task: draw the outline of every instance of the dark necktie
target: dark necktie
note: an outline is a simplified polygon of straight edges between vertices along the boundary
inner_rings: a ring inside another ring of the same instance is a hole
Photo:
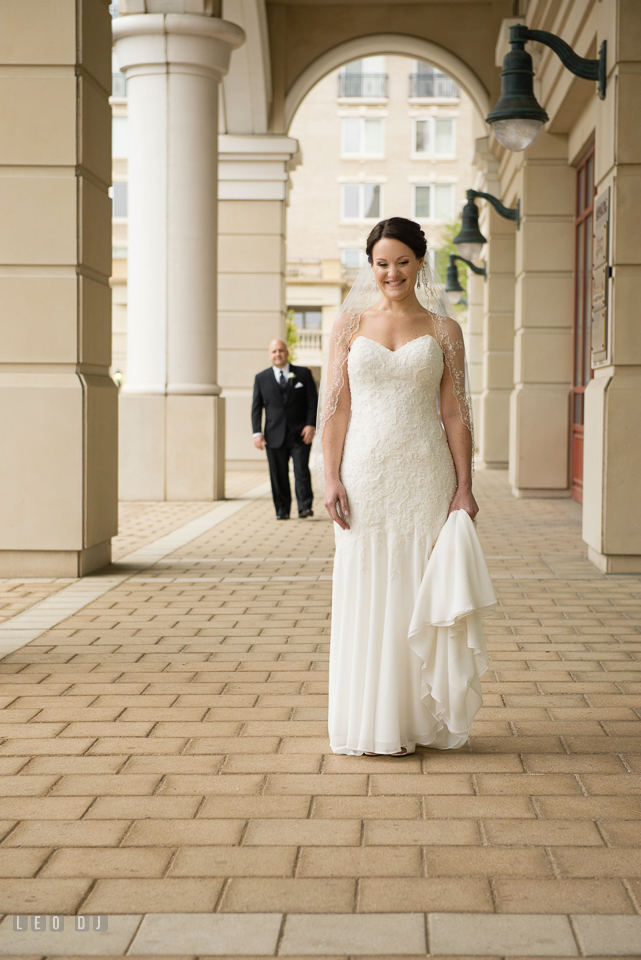
[[[279,386],[282,393],[284,394],[287,385],[287,381],[285,377],[284,372],[281,370],[279,378]]]

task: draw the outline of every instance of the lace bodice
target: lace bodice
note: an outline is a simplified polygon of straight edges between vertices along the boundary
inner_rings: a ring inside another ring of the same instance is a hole
[[[364,336],[356,336],[347,363],[351,403],[351,413],[341,462],[341,477],[346,489],[350,510],[350,531],[342,531],[335,525],[337,549],[357,538],[374,534],[398,540],[413,536],[434,538],[444,522],[457,484],[454,465],[437,409],[437,395],[444,368],[443,352],[438,342],[429,334],[410,341],[395,351],[390,351],[381,344]]]

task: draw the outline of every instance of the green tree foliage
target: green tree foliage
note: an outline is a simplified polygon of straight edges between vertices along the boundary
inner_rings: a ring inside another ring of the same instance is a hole
[[[296,349],[300,341],[298,333],[298,329],[294,319],[294,313],[293,309],[287,310],[286,319],[286,342],[289,352],[289,360],[294,363],[296,362]]]
[[[440,246],[436,251],[436,268],[443,285],[446,280],[446,269],[449,263],[449,255],[458,253],[453,241],[460,229],[460,221],[453,221],[444,225],[442,229]],[[457,262],[459,281],[464,291],[462,299],[467,301],[468,271],[466,265],[459,261]],[[458,303],[453,309],[459,313],[466,309],[466,305]]]

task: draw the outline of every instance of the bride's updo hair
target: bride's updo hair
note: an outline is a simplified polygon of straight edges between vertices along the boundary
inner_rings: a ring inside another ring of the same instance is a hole
[[[368,237],[366,245],[366,252],[370,265],[373,260],[372,254],[375,244],[380,240],[386,238],[398,240],[410,248],[419,260],[425,256],[427,245],[425,234],[416,222],[400,217],[393,217],[381,221],[373,228]]]

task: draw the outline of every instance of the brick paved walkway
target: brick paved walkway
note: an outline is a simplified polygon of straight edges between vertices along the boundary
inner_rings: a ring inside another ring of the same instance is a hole
[[[326,700],[333,536],[328,519],[276,523],[268,496],[228,504],[126,505],[120,553],[130,551],[125,564],[82,582],[103,592],[86,605],[67,581],[0,583],[1,612],[10,618],[46,595],[80,609],[0,661],[0,914],[0,953],[44,957],[86,953],[149,955],[305,955],[576,956],[641,956],[641,577],[604,577],[584,558],[577,505],[564,501],[515,501],[502,474],[481,472],[476,481],[482,509],[478,524],[501,605],[486,625],[492,666],[484,681],[485,701],[466,748],[446,753],[423,749],[408,759],[334,757],[327,751]],[[67,926],[63,934],[12,933],[12,914],[53,914],[110,914],[109,934],[76,934]],[[167,554],[169,530],[190,520],[205,531]],[[244,497],[264,476],[233,477],[234,491]]]

